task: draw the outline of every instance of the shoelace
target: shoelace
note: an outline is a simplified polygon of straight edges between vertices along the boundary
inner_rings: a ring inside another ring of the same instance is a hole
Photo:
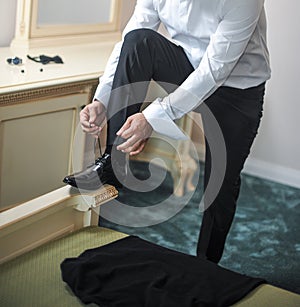
[[[104,164],[103,163],[103,161],[105,157],[103,157],[102,149],[101,148],[101,143],[99,135],[96,140],[95,138],[94,147],[94,153],[96,150],[96,146],[98,145],[100,157],[95,160],[95,164],[98,165]]]
[[[98,146],[100,155],[101,158],[102,156],[102,154],[101,143],[99,135],[96,140],[95,138],[94,149],[95,150],[96,144],[97,142]]]

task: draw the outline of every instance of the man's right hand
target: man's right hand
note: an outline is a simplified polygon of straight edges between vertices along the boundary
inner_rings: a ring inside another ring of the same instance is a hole
[[[98,137],[102,129],[105,124],[106,113],[106,109],[103,104],[99,101],[98,100],[94,100],[93,102],[85,106],[83,110],[80,113],[80,121],[82,129],[85,132],[93,135],[96,137]]]

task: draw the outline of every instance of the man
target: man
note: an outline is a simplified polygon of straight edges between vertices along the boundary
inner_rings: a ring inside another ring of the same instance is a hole
[[[208,183],[212,164],[213,149],[208,139],[214,139],[211,120],[206,115],[208,110],[216,120],[222,132],[226,149],[226,162],[224,179],[220,189],[211,204],[206,204],[197,249],[197,254],[215,262],[220,260],[227,235],[233,219],[240,185],[240,174],[258,129],[261,116],[265,85],[270,76],[268,53],[266,45],[266,22],[264,10],[264,0],[161,0],[138,0],[133,15],[123,32],[123,41],[116,45],[101,79],[93,101],[80,113],[80,121],[84,132],[96,135],[100,134],[106,115],[108,119],[107,148],[105,154],[86,170],[66,177],[63,181],[74,186],[91,189],[97,188],[99,180],[119,185],[125,176],[124,167],[125,153],[136,154],[142,151],[153,129],[172,138],[182,138],[183,134],[172,121],[191,111],[201,112],[206,140],[205,187]],[[147,107],[143,112],[139,111],[147,88],[146,83],[152,79],[162,85],[170,94],[164,98],[158,98]],[[162,22],[170,36],[169,40],[157,33],[158,27]]]

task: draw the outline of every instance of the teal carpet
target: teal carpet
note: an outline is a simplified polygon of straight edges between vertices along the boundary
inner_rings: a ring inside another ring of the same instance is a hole
[[[252,276],[265,278],[271,284],[300,294],[300,190],[283,185],[243,174],[242,179],[242,185],[236,215],[227,241],[226,246],[220,265],[231,270]],[[202,194],[202,181],[200,181],[195,192],[188,194],[182,198],[177,198],[178,203],[183,202],[190,198],[187,204],[178,214],[166,221],[156,225],[144,227],[137,227],[123,226],[109,221],[100,216],[100,225],[135,235],[160,245],[186,253],[195,255],[196,247],[202,215],[199,209],[199,204]],[[117,202],[135,207],[152,206],[169,198],[172,193],[172,177],[168,173],[160,186],[149,192],[134,192],[125,188],[120,191]],[[147,165],[135,161],[132,165],[132,172],[140,179],[146,179],[148,175]],[[102,212],[108,213],[113,206],[111,202],[101,207]],[[120,216],[121,220],[126,224],[126,216]],[[110,214],[119,214],[117,209]]]

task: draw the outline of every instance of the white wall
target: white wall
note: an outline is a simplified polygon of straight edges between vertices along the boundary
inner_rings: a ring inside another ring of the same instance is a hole
[[[246,166],[246,171],[263,177],[273,179],[285,183],[300,187],[300,100],[298,92],[300,88],[299,64],[300,44],[299,23],[300,0],[279,0],[277,1],[267,0],[266,5],[268,24],[268,40],[271,58],[272,74],[272,78],[268,81],[266,94],[264,115],[259,133],[249,160]]]
[[[295,186],[300,187],[300,124],[300,107],[298,91],[300,87],[298,72],[300,65],[298,60],[300,52],[300,37],[298,29],[300,5],[300,0],[266,0],[266,6],[268,22],[268,39],[271,58],[272,72],[272,76],[267,85],[267,89],[265,101],[264,115],[261,126],[252,151],[245,167],[246,172],[259,176]],[[0,32],[0,46],[8,46],[13,36],[15,24],[15,16],[16,0],[0,0],[0,24],[1,28],[6,30]],[[128,18],[134,4],[136,0],[123,0],[123,5],[122,24],[124,24]]]

